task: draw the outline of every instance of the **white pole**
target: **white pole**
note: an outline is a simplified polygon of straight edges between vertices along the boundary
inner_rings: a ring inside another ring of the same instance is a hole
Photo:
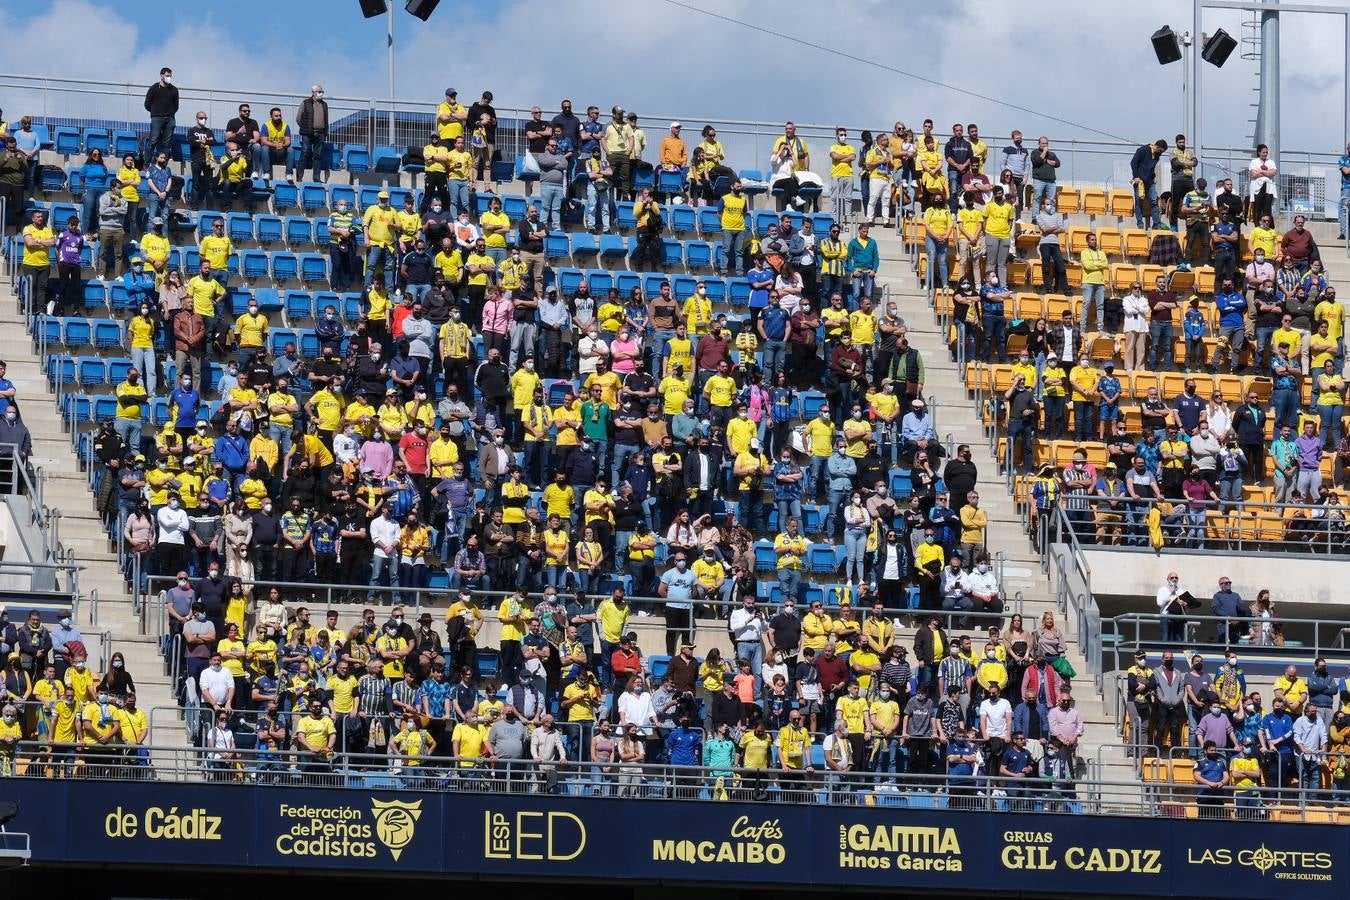
[[[1201,27],[1201,0],[1192,0],[1193,7],[1192,40],[1193,50],[1187,63],[1192,66],[1190,89],[1191,142],[1195,153],[1200,160],[1204,158],[1199,98],[1201,93],[1201,52],[1204,42],[1204,37]],[[1197,166],[1197,177],[1199,174],[1199,166]]]
[[[394,145],[394,136],[395,118],[393,106],[393,100],[395,93],[394,25],[394,3],[390,1],[387,5],[387,59],[388,97],[390,105],[388,127],[388,144]]]

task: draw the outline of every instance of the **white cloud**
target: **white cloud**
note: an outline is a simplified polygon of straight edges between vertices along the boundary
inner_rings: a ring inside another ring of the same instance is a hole
[[[1180,65],[1158,67],[1147,41],[1161,23],[1189,29],[1189,8],[1160,0],[1094,6],[1087,16],[1080,0],[1041,0],[1034,8],[1001,0],[961,0],[926,10],[866,0],[813,4],[750,0],[690,0],[696,5],[989,95],[993,101],[971,97],[652,0],[519,0],[507,6],[451,1],[426,24],[397,13],[397,94],[430,104],[452,83],[466,101],[485,88],[494,90],[499,108],[573,99],[577,107],[621,105],[639,111],[653,139],[663,130],[665,116],[679,116],[697,127],[703,117],[885,128],[898,118],[914,124],[930,114],[944,130],[953,121],[978,121],[987,136],[1011,130],[1095,139],[1100,135],[999,104],[1003,100],[1139,141],[1174,133],[1181,125]],[[235,14],[208,14],[168,34],[155,33],[108,1],[57,0],[46,11],[22,20],[0,9],[0,28],[10,52],[4,68],[147,85],[161,64],[173,64],[180,86],[213,85],[220,93],[211,113],[219,123],[242,95],[262,107],[270,98],[240,90],[264,87],[303,92],[314,79],[324,80],[330,96],[381,96],[386,92],[382,29],[375,20],[365,32],[341,29],[342,44],[362,43],[366,53],[339,55],[322,39],[310,42],[239,29]],[[1284,146],[1332,151],[1341,146],[1344,48],[1338,20],[1286,13],[1284,24]],[[1253,65],[1235,53],[1222,71],[1205,65],[1204,122],[1206,142],[1246,146],[1256,78]],[[9,111],[91,114],[93,102],[75,103],[69,94],[20,92],[4,87],[0,101]],[[769,135],[736,137],[722,128],[748,157],[740,165],[762,164]],[[1207,11],[1205,28],[1223,27],[1239,38],[1241,13]],[[100,107],[139,118],[139,97],[127,102],[97,101]]]

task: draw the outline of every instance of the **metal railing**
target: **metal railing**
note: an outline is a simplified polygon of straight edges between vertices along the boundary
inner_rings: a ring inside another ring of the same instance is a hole
[[[1188,613],[1177,615],[1154,613],[1125,613],[1102,620],[1104,645],[1114,658],[1113,669],[1120,668],[1134,648],[1186,649],[1197,652],[1236,649],[1259,656],[1269,654],[1282,659],[1295,651],[1311,660],[1324,655],[1332,655],[1350,659],[1350,620],[1249,616],[1226,617]],[[1169,633],[1178,629],[1182,637],[1175,639]],[[1273,639],[1277,631],[1283,643],[1277,645]]]
[[[1321,557],[1350,555],[1350,506],[1339,504],[1270,503],[1244,500],[1205,500],[1194,511],[1187,500],[1146,498],[1115,498],[1121,506],[1107,510],[1107,499],[1089,494],[1088,518],[1070,524],[1068,531],[1090,546],[1098,544],[1096,531],[1104,525],[1094,517],[1106,510],[1121,517],[1105,525],[1120,541],[1110,547],[1114,551],[1168,552],[1225,551],[1313,555]],[[1161,507],[1162,548],[1150,545],[1145,517],[1153,506]]]
[[[33,115],[36,122],[52,130],[61,125],[134,130],[142,140],[150,128],[143,104],[145,85],[19,74],[0,74],[0,89],[11,108]],[[432,129],[439,98],[431,88],[427,99],[342,97],[326,94],[330,123],[328,139],[338,150],[346,143],[393,146],[399,151],[421,147]],[[647,137],[645,156],[653,159],[669,120],[685,121],[689,151],[698,143],[697,130],[703,123],[714,126],[734,168],[766,169],[773,144],[783,134],[783,122],[718,118],[662,112],[641,114]],[[1139,144],[1157,135],[1144,133],[1135,141],[1052,139],[1051,146],[1062,161],[1058,179],[1062,185],[1087,184],[1126,187],[1129,181],[1128,160]],[[238,103],[247,98],[258,108],[280,106],[287,122],[294,124],[297,105],[308,95],[303,91],[242,88],[217,89],[180,85],[181,123],[190,123],[192,110],[206,111],[213,128],[235,116]],[[1325,152],[1283,149],[1280,160],[1280,202],[1310,194],[1308,179],[1316,181],[1335,169],[1340,150]],[[1233,176],[1239,193],[1245,189],[1247,165],[1253,154],[1250,148],[1198,147],[1199,174],[1214,184],[1220,177]],[[524,123],[529,119],[530,105],[512,106],[498,103],[496,145],[502,159],[510,162],[525,151]],[[827,147],[834,142],[836,124],[796,122],[797,135],[813,149],[813,169],[828,169]],[[982,136],[990,147],[990,167],[997,167],[1007,136],[988,134]],[[864,128],[889,133],[894,120],[844,126],[855,139]],[[605,123],[613,98],[598,102]],[[551,120],[556,110],[543,105],[545,121]],[[578,100],[576,107],[583,117],[586,102]]]

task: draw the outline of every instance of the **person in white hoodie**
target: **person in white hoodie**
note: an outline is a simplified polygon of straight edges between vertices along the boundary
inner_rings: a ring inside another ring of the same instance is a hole
[[[1141,284],[1137,282],[1132,284],[1129,292],[1122,299],[1124,321],[1125,347],[1123,361],[1124,367],[1128,372],[1145,368],[1148,343],[1150,309],[1147,297],[1142,292]]]

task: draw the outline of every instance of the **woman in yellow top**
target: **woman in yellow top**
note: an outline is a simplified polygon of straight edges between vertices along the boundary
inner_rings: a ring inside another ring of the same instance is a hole
[[[377,414],[379,427],[389,441],[397,441],[402,437],[404,425],[408,422],[405,412],[399,402],[398,394],[391,389],[386,394],[384,402],[379,408]]]
[[[237,627],[241,636],[246,633],[245,625],[250,599],[251,587],[236,581],[231,584],[230,592],[226,598],[225,621],[227,625],[232,624]]]
[[[421,758],[431,756],[436,750],[435,742],[428,732],[417,727],[415,720],[411,714],[405,714],[400,730],[392,742],[393,749],[402,757],[403,764],[411,769],[422,765]]]
[[[123,156],[122,164],[117,173],[117,179],[122,186],[120,191],[122,198],[127,202],[126,219],[126,232],[133,237],[139,234],[138,205],[141,199],[139,188],[142,176],[134,154],[129,153]]]
[[[607,342],[612,342],[619,329],[624,323],[626,315],[617,289],[611,288],[606,297],[601,303],[596,312],[596,316],[603,339]]]
[[[269,637],[266,625],[259,624],[256,631],[257,637],[247,645],[246,651],[249,670],[255,678],[264,674],[268,666],[272,666],[274,673],[278,662],[278,650],[276,642]]]
[[[225,636],[217,644],[216,650],[222,658],[222,667],[238,682],[246,678],[244,666],[247,656],[246,644],[240,639],[240,628],[232,622],[225,625]]]
[[[711,126],[705,126],[702,132],[704,140],[696,147],[696,151],[701,151],[700,169],[697,175],[704,176],[714,168],[722,164],[726,156],[724,147],[716,138],[716,130]]]
[[[369,286],[367,293],[367,305],[366,320],[369,328],[376,329],[379,336],[383,337],[388,326],[389,317],[392,310],[392,305],[385,285],[378,279]]]
[[[1324,361],[1322,372],[1317,375],[1317,405],[1321,420],[1321,434],[1324,446],[1334,451],[1340,446],[1342,416],[1344,409],[1345,385],[1342,376],[1336,368],[1334,359],[1329,358]],[[1321,329],[1325,331],[1325,322]]]
[[[586,594],[594,594],[598,592],[604,555],[602,546],[596,539],[594,529],[589,525],[583,529],[582,539],[576,542],[573,548],[580,591]]]
[[[708,651],[707,656],[699,668],[699,696],[703,699],[706,709],[712,698],[723,690],[727,676],[731,671],[727,662],[722,659],[720,649],[715,646]]]

